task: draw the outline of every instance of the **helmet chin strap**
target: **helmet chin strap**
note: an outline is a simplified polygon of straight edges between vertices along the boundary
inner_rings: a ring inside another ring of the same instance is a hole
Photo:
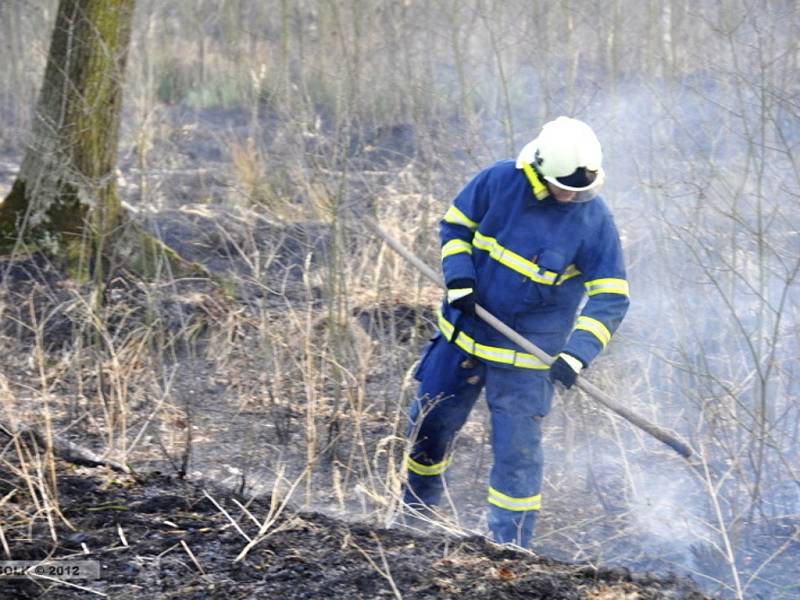
[[[531,184],[535,196],[539,201],[543,200],[549,196],[550,192],[545,184],[529,163],[523,161],[522,168]]]
[[[552,195],[547,185],[555,185],[549,182],[545,183],[542,177],[532,165],[528,163],[522,163],[522,169],[530,182],[535,196],[539,201],[543,200]],[[599,184],[588,190],[584,190],[575,192],[575,196],[568,202],[573,203],[583,203],[591,201],[599,192],[602,187],[602,180]]]
[[[599,193],[602,186],[598,186],[589,190],[585,190],[580,192],[577,192],[575,198],[571,201],[574,203],[586,203],[591,201],[600,194]]]

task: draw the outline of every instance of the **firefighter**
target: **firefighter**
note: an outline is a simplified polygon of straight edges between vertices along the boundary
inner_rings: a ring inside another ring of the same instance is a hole
[[[591,127],[582,121],[562,116],[545,124],[537,137],[523,148],[516,161],[503,160],[478,173],[457,196],[440,222],[442,267],[448,292],[438,313],[438,333],[426,347],[415,375],[421,385],[409,413],[408,437],[412,442],[403,502],[414,511],[428,511],[440,501],[454,439],[484,388],[491,416],[493,462],[488,491],[488,525],[496,542],[529,546],[541,501],[542,475],[542,420],[550,410],[555,382],[568,388],[608,343],[628,309],[629,297],[621,244],[611,213],[597,191],[604,177],[601,146]],[[558,357],[551,367],[498,334],[474,315],[477,302],[547,353]]]

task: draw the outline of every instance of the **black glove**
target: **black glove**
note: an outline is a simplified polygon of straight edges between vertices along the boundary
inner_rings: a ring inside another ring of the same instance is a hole
[[[451,281],[447,285],[448,290],[447,295],[448,303],[455,308],[467,314],[475,315],[476,295],[476,280],[469,278],[460,278]]]
[[[560,382],[568,389],[575,384],[578,375],[581,369],[585,366],[581,360],[567,353],[561,353],[550,367],[549,377],[552,383]],[[575,364],[570,364],[570,361]]]

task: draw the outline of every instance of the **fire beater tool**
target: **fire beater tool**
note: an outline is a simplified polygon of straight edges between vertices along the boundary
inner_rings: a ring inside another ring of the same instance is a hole
[[[627,408],[614,400],[607,394],[584,378],[578,377],[575,385],[601,404],[626,420],[671,448],[688,461],[694,453],[689,445],[679,438],[677,434],[668,431]],[[444,288],[444,282],[431,267],[383,230],[373,218],[362,214],[358,217],[379,237],[415,267],[432,282]],[[549,365],[556,360],[479,305],[476,305],[476,315],[510,340]]]

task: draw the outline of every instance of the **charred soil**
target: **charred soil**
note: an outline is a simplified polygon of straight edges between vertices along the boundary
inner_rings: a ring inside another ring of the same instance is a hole
[[[421,536],[396,527],[388,529],[339,521],[318,513],[284,509],[269,527],[259,526],[277,505],[269,496],[248,500],[216,487],[157,474],[140,481],[95,470],[61,465],[58,495],[64,519],[55,528],[58,540],[54,542],[43,520],[30,531],[24,523],[6,522],[4,529],[15,560],[63,559],[99,561],[102,570],[99,580],[71,581],[89,590],[45,580],[0,580],[2,598],[89,598],[101,593],[113,598],[507,598],[609,599],[704,598],[689,581],[631,573],[626,569],[562,563],[494,544],[481,537],[458,538],[436,533]],[[249,544],[245,558],[236,559]]]

